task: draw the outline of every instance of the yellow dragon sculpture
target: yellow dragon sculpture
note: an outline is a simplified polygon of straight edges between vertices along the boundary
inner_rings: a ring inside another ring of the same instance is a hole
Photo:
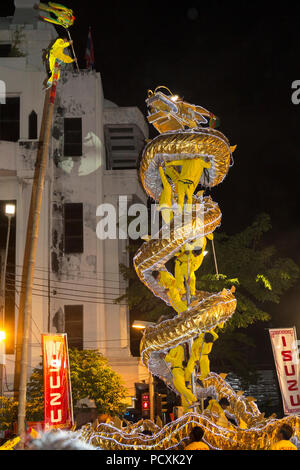
[[[162,427],[156,425],[147,419],[121,429],[113,422],[82,427],[82,438],[97,446],[109,450],[168,450],[177,449],[185,443],[193,426],[200,425],[205,431],[205,439],[211,449],[236,450],[253,450],[268,449],[273,442],[278,428],[283,423],[290,423],[299,439],[299,416],[290,416],[278,421],[274,416],[267,418],[258,410],[254,398],[244,396],[242,392],[235,392],[225,380],[226,375],[211,373],[202,380],[202,389],[213,389],[219,398],[226,397],[231,404],[227,412],[245,423],[244,429],[234,425],[227,428],[218,425],[216,417],[206,412],[193,409],[180,418]],[[157,87],[154,92],[149,91],[146,102],[149,109],[148,121],[158,130],[159,135],[145,145],[140,164],[140,179],[146,194],[159,203],[164,189],[160,168],[167,168],[170,161],[176,168],[176,163],[200,158],[209,163],[197,182],[206,187],[214,187],[222,182],[229,170],[234,146],[230,146],[228,139],[220,132],[211,126],[203,127],[208,121],[216,121],[216,117],[204,108],[187,103],[177,95],[173,95],[167,87]],[[134,257],[134,267],[139,278],[154,294],[171,306],[170,298],[154,276],[153,271],[168,272],[165,264],[169,261],[188,245],[194,246],[205,237],[212,235],[221,222],[221,212],[218,204],[209,197],[203,197],[202,192],[192,195],[192,208],[182,224],[182,208],[178,207],[178,179],[173,171],[169,180],[172,196],[172,200],[168,207],[170,216],[158,233],[145,241]],[[164,360],[164,353],[182,344],[189,343],[201,334],[222,326],[234,313],[237,306],[233,288],[215,293],[197,291],[194,297],[178,315],[146,328],[144,332],[140,347],[142,361],[152,374],[157,376],[176,392],[171,371]],[[144,429],[151,429],[152,436],[143,435]],[[166,225],[168,236],[164,236]]]

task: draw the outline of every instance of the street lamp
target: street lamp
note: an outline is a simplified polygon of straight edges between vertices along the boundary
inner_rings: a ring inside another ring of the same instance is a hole
[[[13,204],[9,204],[9,203],[5,205],[5,212],[6,216],[8,216],[10,218],[15,215],[15,205]]]
[[[6,242],[6,247],[4,257],[4,261],[2,265],[2,271],[0,289],[0,395],[3,396],[3,380],[4,376],[5,354],[5,336],[4,321],[5,299],[5,287],[6,273],[8,253],[10,233],[11,223],[11,219],[15,214],[15,205],[8,202],[5,206],[5,214],[8,219],[8,224]]]
[[[154,382],[153,377],[151,372],[149,370],[149,391],[150,411],[150,421],[151,419],[154,423]],[[148,327],[152,326],[156,324],[154,322],[150,322],[138,320],[134,320],[133,325],[132,323],[132,328],[143,330]]]
[[[148,327],[148,326],[152,326],[156,324],[153,322],[144,321],[140,320],[134,320],[133,324],[132,325],[133,328],[140,329],[142,330]]]

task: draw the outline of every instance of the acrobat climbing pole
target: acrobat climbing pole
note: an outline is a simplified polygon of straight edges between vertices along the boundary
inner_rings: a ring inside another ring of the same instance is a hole
[[[19,402],[18,413],[18,433],[20,437],[20,448],[24,448],[25,430],[26,392],[27,385],[28,351],[30,326],[32,306],[32,290],[38,238],[40,216],[45,177],[48,159],[48,151],[52,125],[58,75],[60,66],[58,62],[55,63],[52,87],[45,92],[44,107],[35,170],[32,188],[31,200],[28,221],[23,264],[22,280],[20,296],[18,332],[16,350],[15,382],[14,390],[19,392],[16,398]]]

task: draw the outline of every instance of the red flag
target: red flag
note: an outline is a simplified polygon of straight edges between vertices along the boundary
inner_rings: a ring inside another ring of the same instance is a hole
[[[89,29],[87,45],[85,53],[86,67],[86,69],[93,69],[95,65],[94,50],[92,36],[91,31],[91,27],[89,27]]]

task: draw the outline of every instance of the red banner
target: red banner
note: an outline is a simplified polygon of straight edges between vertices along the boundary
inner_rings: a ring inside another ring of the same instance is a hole
[[[67,339],[66,334],[42,334],[43,361],[44,377],[44,399],[45,421],[45,429],[56,428],[71,428],[73,424],[73,416],[71,390],[69,366],[67,343]]]
[[[284,414],[288,415],[300,413],[300,365],[296,332],[295,328],[283,328],[281,329],[271,329],[269,330],[273,352],[277,373],[279,383],[283,402]]]

